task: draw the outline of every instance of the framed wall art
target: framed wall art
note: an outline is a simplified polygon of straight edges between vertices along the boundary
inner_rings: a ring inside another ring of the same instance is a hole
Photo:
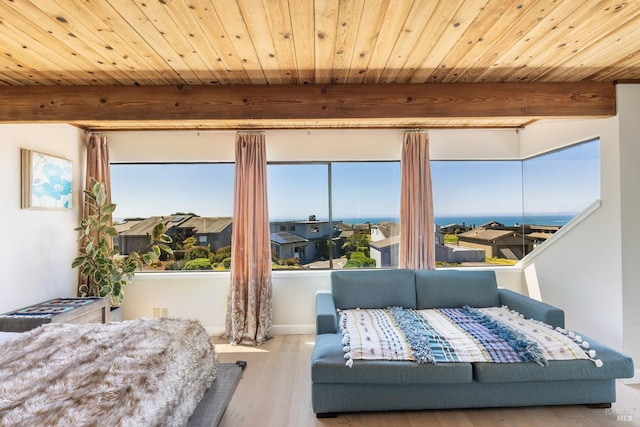
[[[22,176],[21,207],[25,209],[68,210],[73,207],[73,164],[71,160],[26,149],[21,149]]]

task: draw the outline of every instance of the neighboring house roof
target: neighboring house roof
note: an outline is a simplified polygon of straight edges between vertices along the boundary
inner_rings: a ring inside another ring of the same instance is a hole
[[[192,217],[179,225],[179,228],[192,228],[194,233],[199,234],[207,234],[220,233],[223,231],[233,223],[233,217]]]
[[[341,231],[338,237],[342,238],[346,238],[355,234],[353,230],[344,230],[342,231]]]
[[[475,240],[481,240],[485,241],[490,242],[498,240],[514,235],[519,235],[518,233],[514,233],[514,231],[508,230],[484,229],[477,229],[479,228],[466,232],[458,234],[458,238],[462,240],[472,239]]]
[[[504,227],[504,224],[501,223],[496,221],[491,221],[483,224],[481,224],[476,228],[480,228],[499,227]]]
[[[114,226],[119,234],[129,230],[140,223],[145,220],[142,218],[138,218],[134,219],[128,219],[121,223],[115,224]]]
[[[395,222],[390,222],[382,222],[375,226],[372,226],[372,228],[377,228],[382,234],[386,238],[396,235],[400,234],[400,224]]]
[[[369,246],[379,250],[396,245],[398,245],[400,240],[400,236],[399,235],[395,235],[388,238],[369,243]]]
[[[299,236],[289,232],[277,232],[270,234],[270,240],[277,244],[284,244],[299,243],[308,242],[308,240]]]
[[[145,236],[152,233],[153,228],[157,223],[161,222],[165,224],[167,230],[177,226],[190,216],[179,215],[181,216],[153,216],[140,221],[129,229],[123,231],[118,234],[125,236]]]
[[[554,233],[548,232],[533,232],[527,234],[527,237],[538,240],[544,240],[548,239],[552,237]]]

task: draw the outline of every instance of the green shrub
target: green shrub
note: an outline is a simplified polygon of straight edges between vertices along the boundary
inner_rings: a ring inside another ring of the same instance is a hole
[[[231,261],[231,257],[228,257],[224,259],[222,263],[224,267],[226,270],[230,269]]]
[[[175,261],[179,261],[184,259],[186,254],[186,251],[184,250],[174,250],[173,253],[173,258]]]
[[[211,261],[207,258],[195,258],[197,259],[190,260],[185,263],[183,270],[212,270]]]
[[[196,246],[191,248],[186,252],[185,257],[186,261],[204,258],[209,259],[211,254],[211,250],[207,247],[201,246]]]
[[[347,261],[343,267],[344,269],[353,268],[358,268],[362,267],[362,261],[358,259],[351,259]]]
[[[356,252],[352,252],[351,255],[350,259],[353,260],[362,260],[366,258],[365,253],[360,251],[354,251]]]
[[[229,258],[231,255],[231,246],[225,246],[212,253],[210,257],[213,263],[221,263],[223,262],[225,258]]]
[[[183,260],[179,260],[168,264],[165,266],[165,270],[183,270],[183,269],[185,265],[185,261]]]

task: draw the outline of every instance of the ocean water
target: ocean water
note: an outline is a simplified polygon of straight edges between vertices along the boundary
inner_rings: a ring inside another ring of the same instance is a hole
[[[444,226],[451,224],[464,224],[468,226],[478,226],[489,222],[496,221],[506,226],[513,226],[522,224],[559,226],[563,226],[573,218],[576,214],[548,214],[520,215],[509,215],[498,214],[494,215],[468,216],[461,215],[459,216],[436,216],[434,219],[435,225]],[[333,218],[334,221],[341,220],[345,223],[350,224],[358,224],[368,222],[372,224],[389,221],[390,222],[399,222],[399,218],[387,217],[361,217],[357,218],[351,217],[345,217],[343,218]]]

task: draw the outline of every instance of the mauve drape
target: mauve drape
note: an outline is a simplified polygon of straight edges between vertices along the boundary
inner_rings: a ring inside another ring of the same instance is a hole
[[[269,334],[272,318],[272,291],[271,260],[266,171],[266,150],[264,134],[255,132],[240,132],[236,134],[235,151],[235,172],[232,247],[230,274],[231,278],[226,317],[226,336],[231,343],[259,344],[269,339]]]
[[[424,132],[405,132],[403,138],[401,165],[400,235],[399,268],[422,269],[435,269],[435,254],[434,219],[432,201],[432,185],[431,181],[428,134]]]
[[[107,203],[111,203],[110,161],[109,152],[106,135],[99,135],[91,133],[85,135],[86,157],[85,190],[90,188],[91,177],[104,183],[106,195]],[[91,213],[86,203],[83,203],[82,210],[83,219],[87,219]],[[81,277],[78,288],[78,295],[83,296],[85,295],[82,289],[83,285],[87,285]]]
[[[90,188],[90,180],[93,178],[104,183],[107,197],[107,202],[111,203],[110,161],[106,135],[87,134],[85,137],[85,142],[87,150],[87,160],[85,186],[86,189]],[[87,210],[83,208],[83,214],[85,218],[88,214]]]

